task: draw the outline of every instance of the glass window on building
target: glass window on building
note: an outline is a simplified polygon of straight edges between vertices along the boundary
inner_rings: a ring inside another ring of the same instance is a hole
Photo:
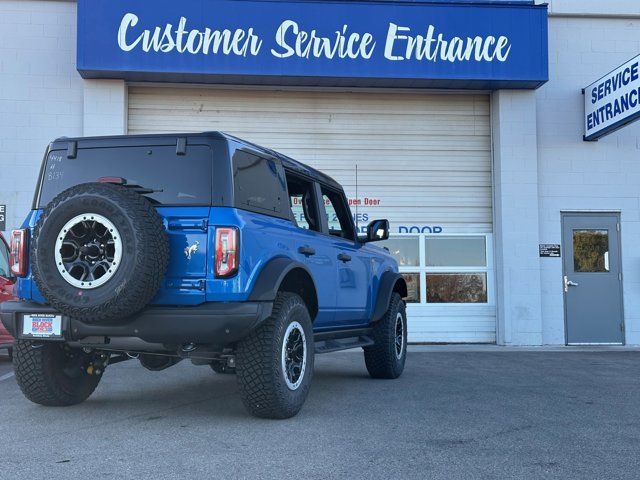
[[[425,250],[426,254],[426,265],[436,267],[444,266],[475,267],[486,266],[486,240],[484,236],[476,236],[462,237],[446,236],[444,237],[427,237]]]
[[[427,287],[427,303],[487,303],[487,277],[486,273],[427,273],[426,277]]]
[[[420,251],[419,236],[399,236],[397,237],[391,237],[387,240],[378,243],[379,246],[387,248],[388,250],[398,263],[399,267],[412,266],[420,266]]]
[[[379,244],[387,249],[398,263],[400,272],[406,280],[408,289],[407,303],[420,304],[485,304],[489,302],[489,284],[488,237],[484,235],[457,235],[437,236],[426,234],[417,235],[396,235]]]
[[[420,292],[420,273],[402,273],[402,275],[405,280],[407,284],[407,289],[408,295],[405,299],[406,303],[421,303]]]
[[[426,278],[426,303],[488,303],[487,271],[468,271],[466,270],[487,269],[487,244],[485,236],[443,236],[441,237],[425,237],[425,254],[427,271]]]

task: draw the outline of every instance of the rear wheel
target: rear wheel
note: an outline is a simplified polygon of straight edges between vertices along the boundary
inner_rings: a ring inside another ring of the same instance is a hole
[[[237,377],[241,395],[245,407],[254,415],[259,417],[279,419],[289,418],[297,414],[303,406],[309,391],[313,374],[314,358],[314,350],[312,324],[307,308],[300,296],[292,293],[279,293],[275,301],[272,315],[257,329],[239,344],[236,354]]]
[[[93,393],[101,378],[98,374],[90,375],[92,356],[78,349],[72,349],[61,343],[48,343],[36,344],[30,341],[17,340],[14,347],[14,356],[13,361],[16,380],[24,395],[31,401],[38,404],[48,406],[68,406],[78,404],[84,401]]]
[[[365,361],[368,372],[373,378],[392,379],[398,378],[403,372],[406,359],[407,347],[407,329],[405,304],[399,294],[393,292],[388,309],[383,318],[374,324],[373,331],[374,345],[364,348]]]

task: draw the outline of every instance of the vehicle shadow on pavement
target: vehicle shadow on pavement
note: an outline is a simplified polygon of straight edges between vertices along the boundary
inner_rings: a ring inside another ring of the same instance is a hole
[[[235,375],[217,374],[208,367],[196,367],[186,361],[161,372],[147,371],[134,360],[108,367],[100,384],[93,395],[85,402],[77,406],[55,409],[34,405],[23,398],[15,384],[15,380],[11,380],[15,394],[11,400],[21,410],[26,409],[34,421],[48,419],[54,410],[57,419],[82,423],[89,418],[100,421],[120,420],[125,419],[136,424],[167,419],[179,420],[183,422],[203,421],[217,418],[262,420],[252,418],[244,408],[239,393]],[[362,394],[375,395],[393,387],[396,382],[370,380],[361,355],[343,355],[343,362],[329,357],[317,359],[313,382],[308,400],[300,415],[316,415],[325,412],[323,405],[332,405],[338,394],[346,404],[351,402],[350,398],[359,398]]]

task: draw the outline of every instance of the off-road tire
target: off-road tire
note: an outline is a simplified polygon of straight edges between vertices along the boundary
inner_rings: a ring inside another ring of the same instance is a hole
[[[364,354],[366,367],[371,377],[382,379],[393,379],[397,378],[402,374],[405,365],[407,350],[407,333],[406,310],[404,302],[398,293],[393,292],[388,309],[383,318],[374,324],[373,329],[373,334],[374,346],[364,347]],[[396,321],[399,315],[402,317],[403,330],[402,331],[402,347],[399,359],[396,348]]]
[[[271,316],[251,334],[238,344],[236,355],[237,378],[242,401],[249,412],[258,417],[277,419],[283,419],[295,416],[301,409],[309,392],[313,375],[314,359],[313,326],[306,305],[299,295],[287,292],[282,292],[277,295]],[[284,338],[287,328],[294,322],[298,322],[302,327],[306,342],[305,356],[306,364],[301,382],[296,390],[291,390],[287,385],[282,367],[282,353]]]
[[[33,278],[39,290],[53,308],[67,315],[88,323],[97,323],[122,319],[137,312],[147,305],[159,289],[168,265],[169,251],[168,239],[164,228],[162,219],[148,199],[132,190],[118,185],[102,183],[78,184],[60,193],[46,206],[35,227],[31,245],[31,263]],[[55,258],[55,243],[63,227],[70,219],[86,213],[94,213],[103,216],[116,226],[120,234],[122,257],[119,265],[114,274],[103,285],[90,289],[82,289],[67,282],[58,269]]]
[[[93,393],[101,379],[101,375],[89,375],[82,367],[85,363],[82,357],[86,355],[80,350],[72,351],[67,349],[64,344],[51,342],[38,345],[30,341],[15,340],[13,364],[16,380],[26,398],[35,403],[46,406],[69,406],[78,404],[84,401]],[[69,352],[75,356],[69,361]]]

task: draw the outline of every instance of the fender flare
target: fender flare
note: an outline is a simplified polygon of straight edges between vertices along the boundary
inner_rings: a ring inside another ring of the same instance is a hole
[[[297,268],[304,270],[309,276],[313,284],[314,288],[317,292],[316,284],[310,271],[306,265],[287,257],[278,257],[267,262],[260,272],[249,297],[249,301],[274,301],[278,291],[284,279],[288,273]]]
[[[372,322],[377,322],[382,318],[388,309],[391,299],[392,293],[397,290],[404,299],[408,295],[406,282],[400,273],[388,271],[382,275],[379,286],[374,310],[372,318]]]

